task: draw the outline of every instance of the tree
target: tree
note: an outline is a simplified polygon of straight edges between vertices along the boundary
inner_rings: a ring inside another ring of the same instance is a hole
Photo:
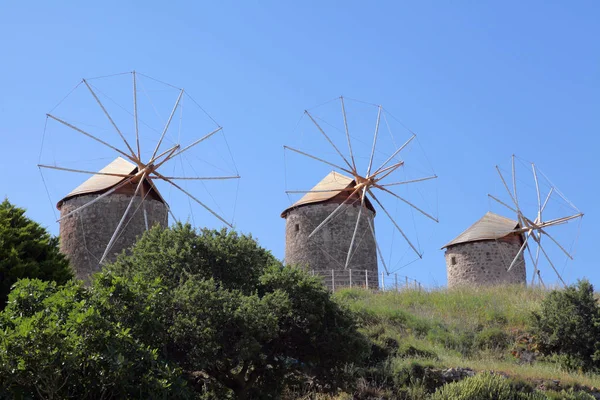
[[[542,302],[541,309],[533,314],[533,331],[537,338],[539,351],[543,354],[556,356],[563,365],[569,368],[596,369],[600,368],[600,308],[594,294],[594,288],[588,280],[581,280],[575,285],[571,285],[562,290],[552,290]]]
[[[134,337],[126,326],[115,324],[107,316],[100,297],[95,297],[78,282],[70,282],[63,286],[37,280],[21,279],[9,296],[8,305],[0,315],[0,326],[3,332],[0,342],[0,398],[77,399],[119,399],[123,398],[176,399],[192,399],[193,392],[186,388],[179,369],[171,366],[159,357],[158,351],[149,347]],[[145,285],[146,292],[151,293],[161,288],[156,281]]]
[[[27,278],[36,278],[47,281],[54,281],[62,285],[74,276],[65,256],[59,252],[58,239],[52,236],[40,225],[25,216],[25,210],[14,206],[6,198],[0,205],[0,310],[4,308],[11,287],[18,279]]]
[[[261,399],[278,398],[284,387],[309,381],[333,390],[339,386],[346,363],[360,363],[367,354],[369,346],[357,329],[353,315],[333,301],[321,282],[298,269],[284,266],[250,237],[227,231],[195,230],[188,225],[179,224],[170,229],[155,227],[144,235],[133,248],[130,256],[124,255],[97,275],[88,289],[72,281],[61,287],[53,283],[19,280],[10,296],[7,308],[0,315],[0,327],[4,332],[0,342],[0,397],[15,398],[144,398]]]
[[[156,314],[153,321],[161,321],[150,334],[149,327],[138,328],[133,324],[132,329],[156,341],[159,337],[163,356],[186,370],[189,376],[205,376],[209,386],[229,389],[239,398],[277,396],[283,385],[293,379],[310,376],[312,381],[335,387],[341,370],[346,363],[360,362],[368,351],[366,340],[358,331],[353,316],[331,299],[330,294],[319,280],[298,269],[284,266],[250,237],[229,231],[202,230],[197,232],[188,225],[179,224],[171,229],[153,228],[134,246],[129,256],[122,256],[94,283],[97,288],[106,277],[148,279],[159,277],[165,286],[162,296],[163,305],[154,307]]]

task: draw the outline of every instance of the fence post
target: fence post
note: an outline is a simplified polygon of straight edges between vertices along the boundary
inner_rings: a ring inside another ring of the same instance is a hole
[[[396,272],[395,275],[395,285],[396,291],[399,291],[398,282],[398,277]]]
[[[385,291],[385,285],[384,276],[384,272],[381,273],[382,286],[382,290]]]
[[[408,290],[409,283],[408,282],[408,278],[409,277],[405,276],[405,286]]]
[[[332,276],[332,292],[335,292],[335,282],[334,271],[332,268],[331,272]]]
[[[350,284],[350,288],[352,288],[352,271],[353,270],[349,269],[349,276]]]
[[[365,270],[365,284],[366,289],[369,289],[368,280],[368,270]]]

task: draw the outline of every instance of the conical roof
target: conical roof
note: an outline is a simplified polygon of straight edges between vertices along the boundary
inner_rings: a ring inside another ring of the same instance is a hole
[[[453,240],[442,247],[442,249],[451,246],[458,244],[486,240],[492,240],[499,239],[513,233],[514,230],[519,228],[519,223],[513,220],[488,211],[483,217],[472,225]]]
[[[290,210],[300,206],[325,202],[333,199],[339,196],[343,198],[347,197],[351,194],[352,190],[344,191],[344,189],[352,189],[356,184],[354,179],[334,171],[332,171],[299,200],[282,212],[281,217],[285,218],[285,216]],[[375,210],[367,197],[365,202],[367,207],[374,212]]]
[[[102,193],[109,190],[124,181],[127,177],[106,175],[94,175],[73,190],[57,203],[58,210],[66,200],[81,195]],[[136,173],[138,169],[136,165],[120,157],[118,157],[98,172],[105,174],[131,175]],[[150,187],[157,195],[162,202],[165,202],[155,186],[151,181],[146,180]]]

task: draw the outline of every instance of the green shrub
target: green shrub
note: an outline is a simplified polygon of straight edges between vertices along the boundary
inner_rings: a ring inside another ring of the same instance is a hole
[[[600,308],[594,296],[593,286],[587,280],[583,280],[574,285],[569,286],[563,290],[554,290],[543,300],[540,311],[533,313],[533,333],[537,336],[538,348],[543,355],[551,355],[564,366],[570,369],[579,369],[590,370],[600,368]]]
[[[474,344],[477,349],[482,350],[493,350],[498,351],[505,350],[508,346],[510,342],[510,336],[500,328],[487,328],[476,334],[474,340]]]
[[[527,393],[516,388],[505,378],[501,376],[486,373],[467,378],[461,381],[456,382],[444,385],[431,396],[431,400],[480,400],[484,399],[499,400],[546,400],[545,396],[539,392]]]
[[[575,391],[571,389],[567,391],[564,390],[560,392],[550,391],[545,392],[546,398],[549,400],[594,400],[595,397],[583,391]]]

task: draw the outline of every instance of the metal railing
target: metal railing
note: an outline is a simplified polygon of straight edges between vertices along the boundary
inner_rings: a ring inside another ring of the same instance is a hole
[[[350,269],[344,270],[338,270],[332,269],[330,270],[319,270],[321,271],[310,270],[313,276],[317,275],[322,277],[325,285],[334,292],[339,289],[344,288],[367,288],[372,290],[393,291],[397,291],[409,289],[414,290],[422,290],[422,286],[420,282],[410,277],[394,273],[387,276],[382,272],[379,276],[372,271],[366,270],[354,270]]]

